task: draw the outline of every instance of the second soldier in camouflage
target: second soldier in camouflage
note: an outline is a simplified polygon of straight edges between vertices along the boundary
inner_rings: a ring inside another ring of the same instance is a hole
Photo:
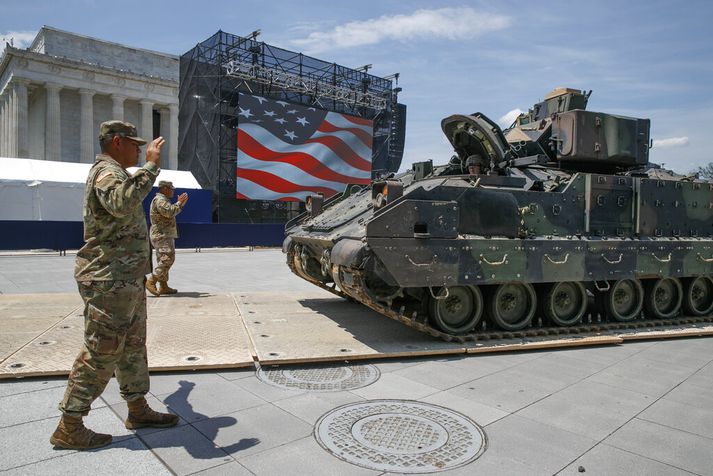
[[[175,240],[178,236],[175,216],[181,212],[188,199],[188,193],[182,193],[178,198],[177,202],[172,204],[170,200],[174,194],[173,182],[161,180],[159,184],[159,190],[152,201],[150,209],[150,217],[151,223],[150,234],[151,244],[156,250],[156,266],[146,282],[146,288],[154,295],[174,294],[178,291],[168,286],[169,271],[175,260]]]

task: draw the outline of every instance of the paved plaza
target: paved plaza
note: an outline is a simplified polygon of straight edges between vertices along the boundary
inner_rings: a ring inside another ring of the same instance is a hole
[[[66,378],[33,378],[0,381],[0,472],[11,474],[150,474],[255,475],[390,474],[349,463],[322,448],[316,426],[326,414],[346,405],[383,400],[415,401],[456,412],[482,427],[484,451],[472,462],[438,474],[528,475],[575,474],[614,475],[713,474],[713,337],[633,342],[620,345],[495,354],[369,360],[376,367],[375,382],[349,390],[321,391],[274,385],[253,369],[159,373],[152,374],[149,401],[156,409],[173,411],[182,418],[177,428],[128,431],[121,423],[127,411],[114,379],[85,420],[89,428],[114,435],[114,442],[107,448],[86,452],[54,450],[47,441],[59,418],[58,403],[64,391]],[[314,287],[289,273],[280,250],[179,251],[170,284],[198,299],[206,293],[313,293]],[[74,256],[54,253],[0,254],[0,294],[24,294],[77,292],[72,275]],[[343,366],[333,364],[336,373]]]

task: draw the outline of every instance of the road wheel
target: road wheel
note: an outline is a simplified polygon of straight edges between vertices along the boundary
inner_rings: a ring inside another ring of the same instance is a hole
[[[558,326],[570,326],[580,322],[587,309],[588,300],[585,288],[580,282],[563,282],[561,283],[555,283],[547,287],[543,297],[542,305],[544,314],[548,321]]]
[[[468,333],[480,323],[482,316],[484,305],[482,294],[478,286],[452,286],[442,288],[434,293],[437,298],[430,296],[429,309],[429,316],[434,327],[446,333],[455,335]]]
[[[516,283],[505,283],[494,287],[489,297],[487,308],[489,317],[493,323],[502,329],[508,331],[514,331],[523,329],[529,325],[535,313],[537,305],[537,299],[535,291],[532,285],[528,283]]]
[[[683,299],[683,289],[679,280],[675,278],[650,279],[645,286],[645,299],[644,304],[647,316],[654,318],[665,319],[674,317],[680,310]]]

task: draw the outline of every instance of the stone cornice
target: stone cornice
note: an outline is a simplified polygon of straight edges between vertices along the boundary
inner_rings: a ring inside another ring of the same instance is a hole
[[[57,57],[49,55],[12,47],[8,45],[0,63],[0,78],[8,65],[12,56],[59,66],[71,67],[93,73],[99,72],[110,75],[113,75],[123,79],[130,79],[154,83],[168,87],[178,87],[178,82],[169,79],[156,76],[140,74],[128,71],[80,61],[62,57]]]
[[[33,83],[58,82],[64,88],[77,90],[83,88],[94,89],[99,94],[114,94],[125,95],[130,99],[149,99],[159,104],[178,103],[178,83],[171,80],[109,68],[14,48],[8,46],[0,64],[0,92],[13,77],[24,77]]]
[[[41,37],[43,37],[45,31],[51,31],[58,32],[64,35],[90,40],[94,42],[119,47],[128,50],[132,50],[139,51],[155,55],[159,55],[168,58],[178,60],[179,56],[163,52],[130,46],[102,39],[67,31],[47,25],[43,25],[39,31],[29,48],[31,50],[35,48],[37,43]]]

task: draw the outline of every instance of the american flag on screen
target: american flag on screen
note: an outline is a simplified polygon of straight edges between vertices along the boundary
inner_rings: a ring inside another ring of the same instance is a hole
[[[336,193],[342,193],[348,183],[369,184],[371,176],[373,127],[372,121],[356,117],[247,94],[239,93],[237,147],[237,172],[236,195],[237,199],[264,200],[305,201],[308,195],[322,192],[326,198]]]

